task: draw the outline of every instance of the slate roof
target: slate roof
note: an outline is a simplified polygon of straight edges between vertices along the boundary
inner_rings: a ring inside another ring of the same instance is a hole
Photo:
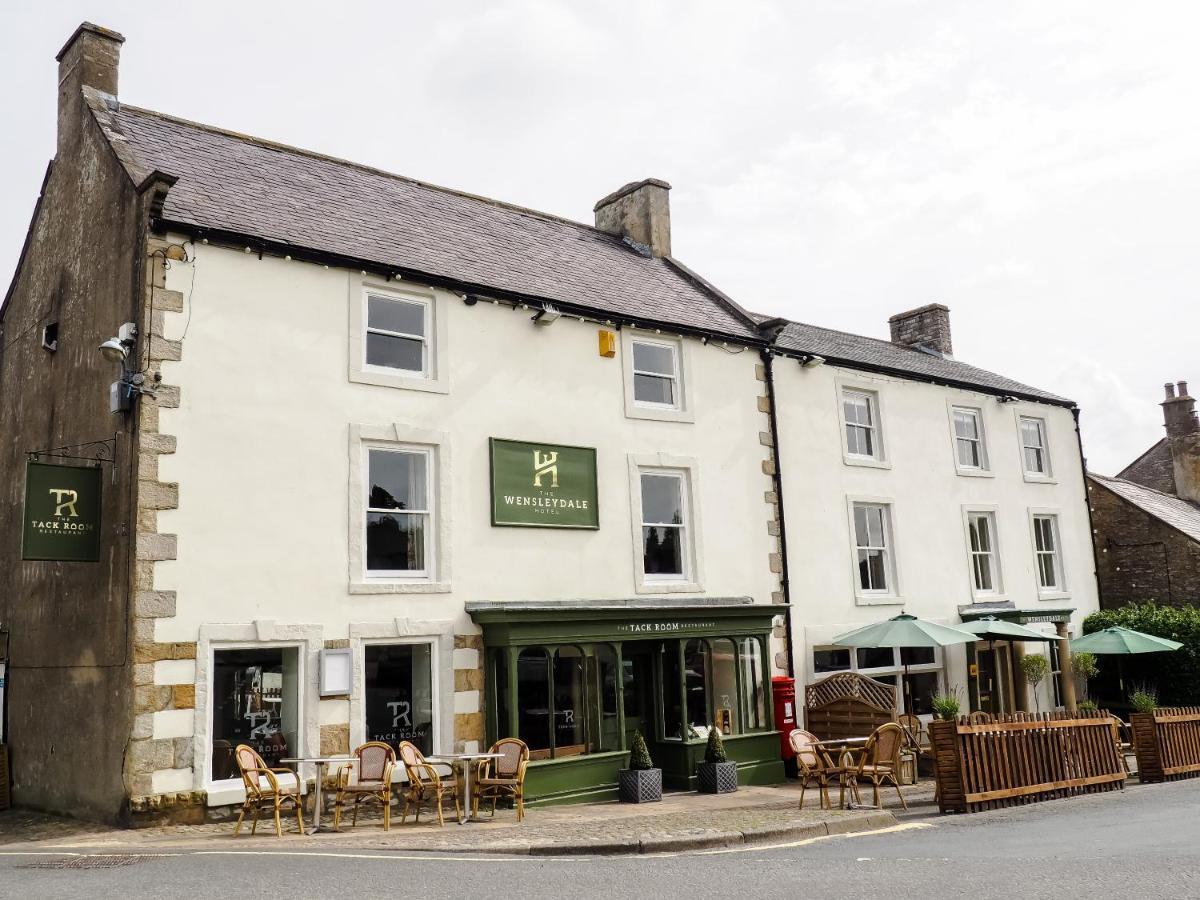
[[[939,382],[958,383],[996,393],[1002,393],[1064,405],[1071,404],[1070,400],[959,361],[896,345],[888,341],[792,322],[779,335],[776,342],[785,349],[820,356],[832,363],[842,363],[849,366],[909,373]]]
[[[293,148],[205,126],[123,104],[92,92],[90,107],[137,183],[156,170],[179,179],[168,193],[161,218],[167,225],[216,230],[415,272],[441,279],[618,315],[748,339],[759,339],[753,323],[672,261],[644,256],[621,239],[586,225]]]
[[[1163,437],[1139,457],[1116,475],[1117,478],[1143,485],[1168,494],[1177,494],[1177,488],[1174,475],[1173,460],[1168,439]]]
[[[1139,509],[1182,532],[1194,540],[1200,543],[1200,507],[1178,497],[1118,478],[1114,478],[1088,473],[1089,477]]]

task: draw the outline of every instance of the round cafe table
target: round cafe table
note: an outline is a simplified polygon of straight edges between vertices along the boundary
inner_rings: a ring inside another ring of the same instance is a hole
[[[317,773],[314,796],[314,805],[311,828],[306,833],[310,835],[320,832],[334,832],[334,828],[322,825],[320,821],[323,803],[323,783],[327,773],[328,765],[335,763],[355,763],[358,759],[348,756],[327,756],[323,757],[301,757],[281,758],[280,762],[286,764],[312,764],[316,766]],[[297,781],[301,779],[297,770]]]
[[[483,760],[502,758],[502,754],[494,753],[452,753],[448,754],[439,754],[426,757],[426,762],[446,764],[452,768],[461,763],[463,772],[463,792],[464,796],[463,809],[459,824],[465,824],[470,821],[479,821],[472,817],[471,807],[472,797],[472,772],[475,762]]]

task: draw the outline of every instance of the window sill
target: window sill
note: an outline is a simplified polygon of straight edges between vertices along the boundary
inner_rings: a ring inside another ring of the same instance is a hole
[[[1071,599],[1072,593],[1068,590],[1062,591],[1044,591],[1038,593],[1038,601],[1058,601]]]
[[[887,606],[904,605],[905,602],[901,596],[892,594],[884,595],[879,595],[856,593],[855,596],[856,605],[861,606]]]
[[[891,469],[892,465],[890,461],[848,454],[843,454],[843,460],[845,465],[863,467],[885,469]]]
[[[640,405],[636,403],[626,404],[625,414],[627,418],[680,423],[694,423],[694,414],[688,409],[662,408]]]
[[[419,391],[445,394],[449,393],[449,385],[446,379],[411,375],[394,374],[389,372],[364,369],[360,370],[352,369],[349,373],[350,382]]]
[[[701,583],[692,581],[648,580],[643,580],[636,585],[635,589],[638,594],[685,593],[696,593],[703,592],[704,588]]]
[[[1024,481],[1027,483],[1053,485],[1059,483],[1053,477],[1043,476],[1027,473],[1023,473]]]
[[[349,594],[433,594],[448,593],[452,590],[450,582],[408,581],[392,581],[381,580],[377,581],[355,581],[349,583]]]
[[[989,470],[983,469],[979,469],[956,467],[956,474],[963,477],[995,478],[995,473]]]
[[[1009,596],[1005,593],[999,592],[993,593],[972,593],[972,604],[986,605],[1007,602]]]

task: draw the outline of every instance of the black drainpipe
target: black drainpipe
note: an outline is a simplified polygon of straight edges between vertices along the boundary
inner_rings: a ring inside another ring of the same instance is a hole
[[[786,607],[784,615],[785,635],[785,647],[788,676],[794,678],[795,672],[792,648],[792,625],[790,588],[784,501],[782,483],[782,461],[779,440],[779,432],[776,409],[776,397],[773,376],[773,355],[770,349],[764,348],[759,352],[763,363],[769,410],[769,424],[774,456],[774,473],[772,477],[777,503],[778,536],[780,549],[781,570],[780,575],[781,590]]]
[[[1080,425],[1080,410],[1078,406],[1071,407],[1079,451],[1084,492],[1084,499],[1087,516],[1090,541],[1093,549],[1093,577],[1096,583],[1098,604],[1099,608],[1104,608],[1103,588],[1100,581],[1098,569],[1099,549],[1097,545],[1097,536],[1093,518],[1091,502],[1091,484],[1088,478],[1086,460],[1084,454]]]

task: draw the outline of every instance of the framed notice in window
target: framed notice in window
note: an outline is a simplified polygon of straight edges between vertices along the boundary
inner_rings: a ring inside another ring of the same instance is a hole
[[[23,560],[98,561],[100,545],[99,541],[102,479],[100,468],[57,465],[29,461],[27,465],[25,501],[23,516]]]
[[[596,449],[491,438],[490,443],[492,509],[492,525],[511,526],[592,529],[598,529]]]

